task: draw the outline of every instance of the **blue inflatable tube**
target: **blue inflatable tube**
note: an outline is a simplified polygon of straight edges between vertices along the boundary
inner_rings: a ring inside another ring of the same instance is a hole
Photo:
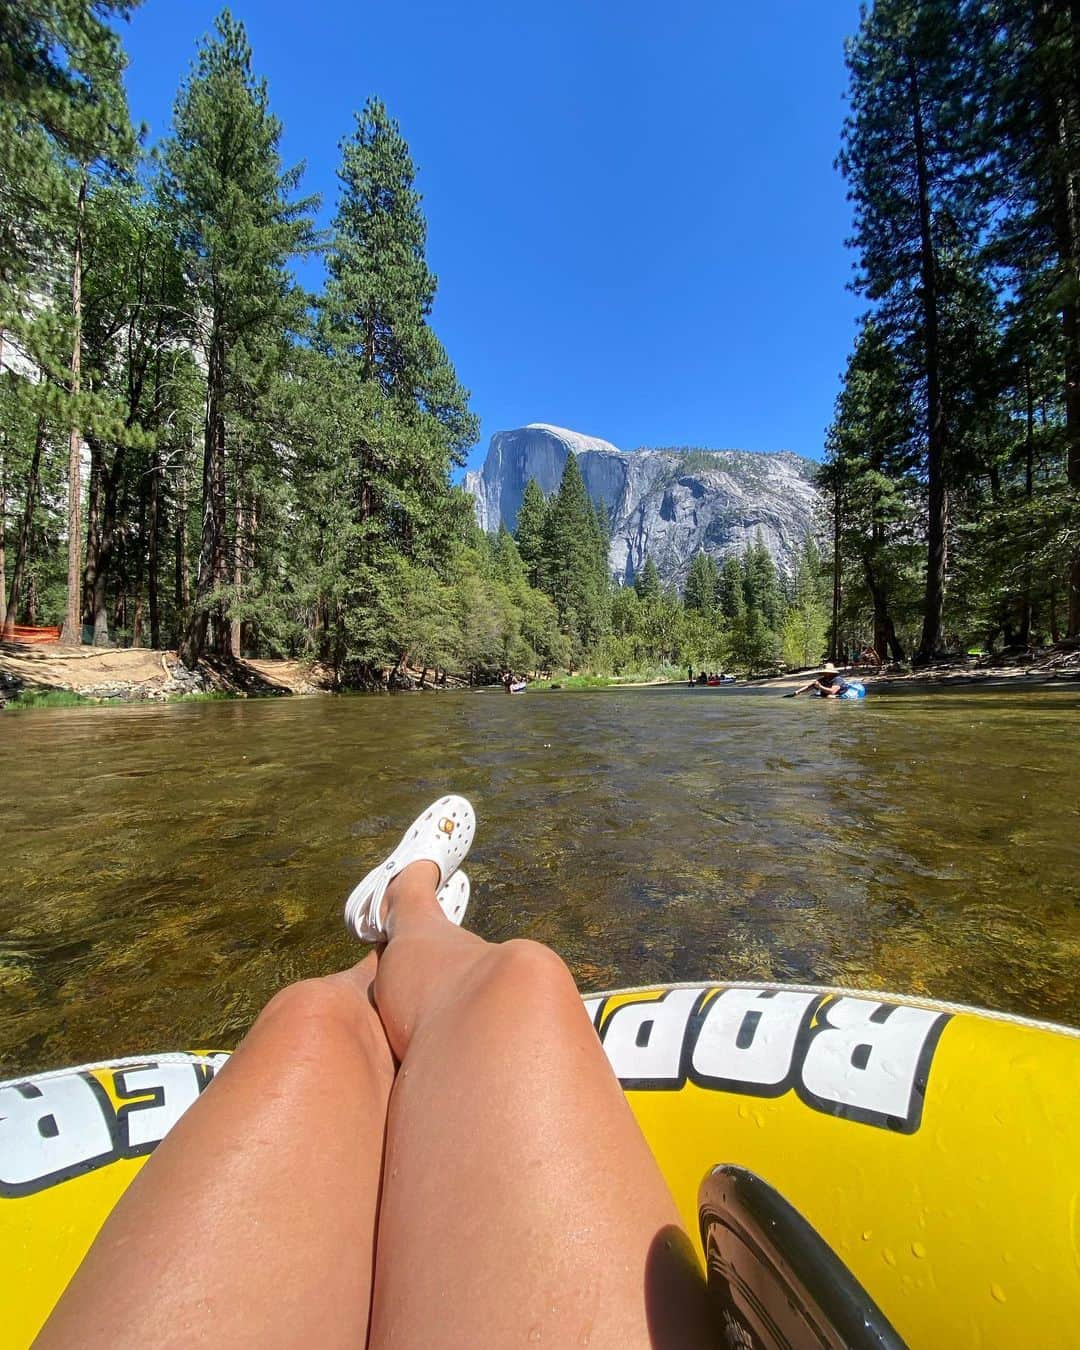
[[[847,686],[837,697],[841,699],[850,700],[862,699],[866,697],[866,688],[861,682],[855,681],[847,682]],[[825,698],[829,696],[817,689],[815,692],[818,697]]]

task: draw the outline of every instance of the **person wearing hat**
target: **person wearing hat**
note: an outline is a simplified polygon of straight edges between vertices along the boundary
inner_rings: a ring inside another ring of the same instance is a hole
[[[825,663],[819,676],[794,691],[795,695],[813,691],[824,697],[837,697],[849,687],[848,683],[838,671],[835,665],[831,661]]]

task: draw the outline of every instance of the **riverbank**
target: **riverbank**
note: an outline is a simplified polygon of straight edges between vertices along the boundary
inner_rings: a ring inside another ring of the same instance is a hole
[[[165,702],[196,698],[299,696],[330,693],[334,686],[332,671],[322,666],[293,660],[204,658],[193,672],[182,665],[176,652],[142,648],[64,648],[54,643],[29,645],[0,643],[0,706],[64,706],[72,702]],[[1080,651],[1059,649],[1033,660],[996,664],[959,663],[914,671],[896,668],[877,671],[849,667],[844,674],[862,680],[873,692],[921,692],[944,688],[1002,690],[1073,684],[1080,680]],[[581,674],[534,681],[528,687],[535,692],[586,689],[620,689],[665,686],[686,688],[686,680],[643,672],[621,676]],[[726,692],[790,693],[808,681],[815,671],[805,671],[745,680],[724,687]],[[424,688],[427,672],[407,671],[412,688]]]
[[[332,675],[325,668],[289,660],[239,660],[205,659],[191,672],[180,662],[176,652],[141,648],[64,648],[52,643],[35,645],[3,644],[0,648],[0,703],[49,699],[48,695],[69,695],[81,700],[109,702],[163,702],[195,697],[239,697],[305,695],[330,692]]]
[[[1080,652],[1058,651],[1036,660],[981,664],[967,663],[947,664],[914,670],[899,668],[877,670],[854,667],[843,668],[845,678],[858,680],[875,693],[894,691],[919,692],[950,688],[1001,690],[1073,685],[1080,681]],[[739,687],[790,692],[807,683],[818,672],[810,669],[799,672],[740,682]]]

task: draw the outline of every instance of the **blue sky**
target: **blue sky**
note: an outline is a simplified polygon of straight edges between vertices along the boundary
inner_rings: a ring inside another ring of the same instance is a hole
[[[483,421],[475,465],[493,432],[532,421],[550,421],[630,447],[659,444],[792,450],[818,458],[861,303],[844,288],[852,272],[844,184],[833,167],[844,110],[843,37],[857,25],[857,0],[668,0],[537,0],[529,5],[492,0],[303,0],[235,0],[233,11],[247,26],[258,72],[268,79],[273,109],[284,123],[286,161],[306,160],[305,189],[323,194],[322,219],[332,216],[339,142],[369,93],[382,96],[411,146],[429,225],[429,260],[441,281],[433,321]],[[221,5],[200,0],[146,0],[123,33],[131,59],[128,84],[133,116],[149,123],[152,141],[166,132],[176,88]]]

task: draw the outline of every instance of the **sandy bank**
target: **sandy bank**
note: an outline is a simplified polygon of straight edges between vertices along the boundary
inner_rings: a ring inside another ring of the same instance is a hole
[[[110,649],[82,648],[66,649],[54,644],[27,646],[4,644],[0,646],[0,697],[14,695],[25,689],[41,691],[70,691],[85,697],[132,702],[161,701],[183,694],[222,692],[240,695],[311,694],[329,691],[330,673],[320,667],[287,660],[203,660],[194,671],[188,671],[180,662],[176,652],[142,648]]]

